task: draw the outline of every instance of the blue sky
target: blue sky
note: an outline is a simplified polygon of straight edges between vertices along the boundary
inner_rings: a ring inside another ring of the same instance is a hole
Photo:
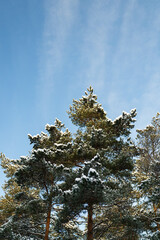
[[[137,109],[138,114],[136,128],[144,128],[160,110],[159,92],[160,88],[160,0],[49,0],[0,0],[0,107],[1,111],[0,126],[0,151],[10,158],[18,158],[22,155],[27,155],[30,148],[27,133],[34,135],[44,130],[46,123],[53,124],[56,117],[63,121],[69,129],[74,130],[66,112],[73,98],[79,98],[83,95],[86,88],[92,85],[109,118],[113,119],[120,115],[122,111],[129,111],[133,108]],[[1,169],[0,174],[1,184],[5,180]]]

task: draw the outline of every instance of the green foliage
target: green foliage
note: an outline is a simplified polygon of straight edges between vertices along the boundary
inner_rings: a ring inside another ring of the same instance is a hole
[[[106,114],[101,106],[102,105],[97,102],[97,96],[93,94],[93,89],[90,85],[90,88],[86,89],[89,91],[87,92],[85,92],[85,96],[84,96],[78,101],[73,99],[73,104],[74,105],[70,106],[70,110],[68,112],[69,116],[74,124],[79,126],[82,127],[83,127],[89,124],[89,122],[92,122],[93,126],[95,122],[100,119],[105,119],[106,115]]]
[[[131,208],[132,202],[128,196],[131,196],[132,189],[131,184],[131,172],[133,168],[133,158],[137,153],[136,149],[129,136],[135,121],[136,111],[132,110],[130,114],[123,112],[123,115],[112,121],[106,117],[106,113],[97,101],[97,96],[93,94],[93,89],[90,87],[83,97],[78,100],[73,100],[73,104],[68,112],[73,124],[80,126],[73,141],[73,145],[77,149],[75,157],[78,159],[81,164],[80,168],[77,172],[77,177],[73,183],[72,187],[64,193],[63,201],[64,207],[59,217],[59,223],[65,222],[78,216],[84,211],[88,211],[88,206],[93,205],[94,219],[94,234],[97,239],[101,237],[107,237],[107,239],[112,239],[115,234],[115,230],[119,225],[119,234],[113,239],[120,239],[120,231],[121,233],[121,237],[129,232],[129,227],[122,222],[122,216],[127,215]],[[95,177],[98,176],[96,189],[94,183],[95,183],[88,175],[91,169],[96,170]],[[98,154],[99,154],[95,161],[99,164],[98,168],[94,168],[93,159]],[[103,206],[101,212],[96,211],[100,206]],[[117,205],[119,206],[115,212],[113,210]],[[126,214],[125,212],[125,206],[128,211]],[[62,224],[60,224],[59,228],[63,228]],[[89,166],[86,172],[86,166]],[[78,183],[76,179],[80,179]],[[130,218],[132,218],[132,214],[130,214]],[[106,215],[110,216],[108,219]],[[97,189],[100,194],[97,193]],[[99,199],[98,196],[102,196]],[[111,217],[113,217],[111,222]]]
[[[158,230],[160,231],[160,159],[160,115],[158,112],[156,116],[157,117],[153,117],[151,124],[142,130],[137,130],[138,134],[137,133],[138,144],[140,156],[137,161],[136,166],[136,170],[135,174],[137,177],[137,181],[139,184],[139,189],[140,193],[139,196],[141,200],[139,206],[141,210],[141,215],[140,213],[141,218],[144,223],[144,227],[145,231],[150,231],[154,233]],[[150,239],[156,239],[155,235],[153,233],[153,238]]]
[[[141,238],[139,233],[145,230],[152,231],[151,221],[148,220],[150,215],[154,217],[154,223],[158,222],[159,217],[158,213],[159,205],[159,189],[156,185],[159,178],[159,144],[160,124],[159,115],[153,119],[152,125],[143,130],[138,130],[138,137],[139,141],[138,150],[130,138],[131,131],[134,126],[136,113],[135,109],[128,113],[124,112],[117,118],[113,121],[109,119],[101,104],[98,103],[97,98],[91,86],[83,97],[78,100],[73,100],[73,104],[68,111],[69,117],[74,125],[78,126],[78,130],[74,135],[57,119],[53,125],[46,124],[46,129],[47,133],[42,132],[35,136],[28,135],[30,142],[33,147],[31,152],[28,156],[22,157],[18,160],[8,160],[2,161],[8,180],[5,190],[6,196],[0,200],[0,210],[2,213],[0,238],[10,240],[28,239],[38,240],[42,239],[71,240],[91,239],[126,240],[137,240]],[[138,203],[134,207],[135,199],[135,193],[139,198],[139,202],[145,196],[147,200],[142,208]],[[133,177],[134,160],[139,152],[140,157],[137,161],[137,168]],[[152,203],[156,208],[156,215],[153,207],[152,215],[149,212],[149,207]],[[151,236],[153,240],[158,236],[157,227]],[[141,189],[138,191],[137,185],[141,184]],[[146,210],[144,214],[140,213],[147,206]],[[81,232],[82,222],[85,230]],[[135,176],[138,183],[134,185]],[[9,201],[12,202],[11,206],[7,205]]]

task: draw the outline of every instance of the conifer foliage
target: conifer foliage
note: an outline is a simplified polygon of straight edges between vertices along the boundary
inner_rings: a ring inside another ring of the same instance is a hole
[[[141,130],[137,130],[137,135],[139,151],[140,154],[136,164],[137,168],[137,180],[139,184],[140,196],[143,200],[140,206],[141,212],[141,216],[144,222],[144,230],[149,232],[150,236],[150,239],[159,239],[160,235],[160,115],[158,112],[155,118],[153,116],[151,124],[146,127],[145,129]]]
[[[133,159],[137,153],[135,147],[130,138],[130,134],[135,122],[136,110],[133,110],[129,113],[123,112],[122,115],[113,121],[108,118],[106,113],[102,107],[97,101],[97,97],[93,92],[92,86],[86,91],[84,96],[78,100],[73,100],[73,104],[68,111],[69,117],[78,128],[74,137],[69,130],[64,127],[60,120],[56,119],[55,124],[51,125],[47,124],[46,129],[47,133],[42,133],[35,136],[29,135],[30,142],[33,146],[31,153],[27,156],[22,157],[16,161],[18,168],[14,175],[15,180],[21,190],[15,198],[21,202],[10,217],[6,217],[5,223],[1,225],[0,236],[2,240],[30,239],[35,240],[41,239],[48,240],[54,239],[58,240],[63,239],[78,240],[85,239],[90,240],[97,239],[134,239],[129,238],[131,233],[136,237],[136,226],[132,212],[132,186],[131,182],[133,166]],[[36,198],[29,195],[23,190],[26,188],[39,191]]]
[[[74,144],[78,144],[77,157],[82,164],[85,160],[84,166],[84,170],[86,162],[90,167],[87,174],[91,172],[97,172],[96,176],[98,177],[99,181],[98,187],[101,192],[101,199],[99,199],[97,194],[97,199],[93,199],[92,197],[96,191],[90,187],[95,184],[93,180],[92,184],[85,174],[85,178],[83,173],[79,183],[83,183],[84,179],[86,180],[83,191],[89,193],[91,188],[92,190],[89,199],[82,205],[83,199],[79,198],[80,202],[77,201],[77,209],[81,204],[81,210],[83,210],[87,207],[88,216],[87,235],[87,240],[92,240],[92,239],[105,237],[108,239],[119,239],[123,237],[128,230],[127,225],[123,224],[125,222],[122,218],[124,211],[124,205],[131,206],[130,200],[128,197],[132,189],[130,179],[131,181],[131,172],[133,168],[133,158],[136,154],[135,147],[132,143],[129,137],[131,130],[134,126],[136,111],[132,110],[129,114],[124,112],[123,111],[122,115],[113,121],[107,118],[106,113],[97,101],[97,96],[93,94],[93,89],[90,87],[83,97],[78,100],[73,100],[73,106],[70,106],[69,116],[74,124],[80,127],[74,140]],[[115,218],[111,221],[110,219],[106,219],[106,212],[112,214],[111,206],[113,208],[117,208]],[[94,169],[94,156],[98,156],[96,161],[99,165],[98,169]],[[120,226],[120,233],[112,232],[113,228],[117,227]],[[102,210],[100,212],[95,218],[96,210],[100,205]],[[73,202],[68,199],[68,204],[71,206]],[[86,184],[89,188],[85,189]],[[75,181],[75,185],[77,188],[77,184]],[[85,196],[84,192],[82,195]],[[115,224],[116,221],[117,226]]]

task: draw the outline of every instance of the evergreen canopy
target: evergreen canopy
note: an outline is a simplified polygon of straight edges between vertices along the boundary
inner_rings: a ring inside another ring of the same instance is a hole
[[[113,121],[109,119],[101,104],[97,102],[97,97],[94,93],[91,86],[79,100],[73,100],[73,103],[68,112],[69,117],[74,125],[78,126],[75,135],[68,130],[60,120],[56,119],[54,125],[46,124],[46,129],[47,133],[42,132],[36,136],[28,135],[30,142],[33,147],[31,152],[28,156],[24,156],[17,160],[13,160],[12,163],[16,167],[12,174],[12,183],[17,184],[18,188],[15,195],[12,195],[12,201],[16,203],[10,213],[4,215],[0,230],[0,238],[3,240],[18,240],[22,239],[35,240],[49,240],[53,239],[58,240],[62,239],[67,240],[78,240],[85,239],[90,240],[97,239],[119,240],[140,239],[140,233],[147,229],[139,223],[144,222],[137,214],[134,207],[135,199],[134,193],[136,186],[133,179],[134,160],[138,153],[136,146],[131,140],[130,135],[135,123],[136,110],[135,109],[128,113],[124,112],[117,118]],[[146,195],[145,186],[149,186],[152,198],[148,196],[149,201],[159,206],[159,189],[155,187],[150,187],[156,184],[155,177],[151,174],[141,186]],[[10,188],[11,175],[8,175],[8,184]],[[2,213],[6,212],[6,207],[2,204]],[[142,140],[142,134],[139,130],[139,134]],[[156,170],[158,165],[154,165]],[[5,167],[9,173],[10,170]],[[157,233],[153,237],[158,236]]]

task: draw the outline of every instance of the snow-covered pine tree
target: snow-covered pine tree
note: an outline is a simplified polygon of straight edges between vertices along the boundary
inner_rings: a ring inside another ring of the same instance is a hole
[[[64,222],[65,223],[66,223],[72,220],[74,220],[75,217],[80,216],[80,213],[87,211],[88,215],[88,221],[87,231],[88,239],[92,239],[93,237],[93,218],[92,220],[93,212],[93,205],[95,204],[99,204],[104,202],[104,185],[99,174],[100,174],[101,165],[99,160],[100,160],[99,154],[90,161],[86,161],[80,168],[72,169],[72,171],[68,177],[68,178],[72,178],[72,174],[77,177],[73,179],[75,180],[74,181],[70,189],[64,191],[63,194],[62,198],[63,210],[60,212],[58,222],[57,220],[57,225],[59,232],[60,233],[64,231],[63,224],[65,228]]]
[[[25,200],[27,199],[34,200],[34,201],[38,199],[39,190],[37,189],[31,189],[27,187],[24,187],[23,189],[19,186],[15,180],[15,176],[14,175],[17,170],[18,170],[19,166],[16,162],[17,161],[6,158],[4,154],[1,154],[1,165],[4,170],[7,180],[4,185],[3,187],[5,195],[0,198],[0,239],[4,240],[15,239],[22,239],[18,236],[14,235],[12,231],[12,227],[16,228],[16,221],[14,217],[16,213],[24,201],[24,197],[25,195]],[[32,224],[32,228],[34,228],[34,224]],[[22,195],[22,190],[23,192],[23,198]],[[22,229],[24,233],[24,228]],[[10,223],[14,223],[13,225]],[[24,226],[24,224],[20,224]],[[40,229],[40,224],[39,227]]]
[[[144,223],[144,231],[149,232],[149,239],[159,239],[160,233],[160,115],[158,112],[155,118],[153,116],[151,124],[146,127],[145,129],[141,130],[137,130],[137,137],[140,156],[138,157],[136,165],[137,169],[136,174],[139,185],[140,191],[140,199],[141,199],[139,208],[141,209],[141,217]]]
[[[63,171],[66,171],[64,166],[72,166],[72,153],[73,155],[71,133],[66,129],[63,133],[62,129],[64,126],[57,118],[54,125],[46,124],[46,129],[49,134],[43,133],[43,132],[39,135],[33,136],[29,135],[30,143],[34,145],[30,156],[23,157],[19,160],[15,161],[18,166],[18,169],[14,175],[19,186],[35,189],[39,189],[39,199],[34,199],[28,198],[23,192],[18,194],[17,198],[21,201],[23,200],[23,204],[20,204],[16,209],[15,213],[10,220],[7,225],[5,223],[1,228],[1,235],[6,234],[5,228],[10,229],[10,237],[8,234],[8,239],[15,239],[28,237],[26,239],[43,239],[48,240],[52,236],[56,238],[56,234],[53,228],[56,216],[56,212],[59,211],[59,195],[62,191],[61,186],[64,180],[64,176]],[[76,228],[75,230],[74,237],[76,234]],[[38,228],[41,224],[42,228]]]
[[[134,126],[136,111],[132,110],[130,114],[123,112],[123,115],[112,121],[106,117],[106,113],[97,101],[97,97],[93,92],[92,86],[90,87],[83,97],[78,100],[73,100],[73,104],[68,112],[69,116],[74,124],[79,127],[75,138],[73,141],[73,146],[76,151],[75,158],[75,162],[79,162],[79,170],[76,169],[77,177],[75,180],[71,189],[64,192],[63,199],[64,208],[59,217],[59,222],[67,222],[79,215],[83,211],[87,210],[88,215],[87,232],[87,240],[99,239],[104,237],[108,239],[121,239],[129,233],[133,221],[129,220],[129,210],[131,207],[131,199],[130,195],[132,190],[130,180],[133,167],[133,158],[136,153],[135,147],[132,143],[129,136],[131,130]],[[107,214],[110,210],[110,215],[115,215],[115,218],[111,220],[106,218]],[[98,210],[101,205],[101,210],[98,214]],[[126,228],[128,224],[130,228]],[[59,231],[63,231],[60,227]],[[97,165],[94,164],[97,160]]]
[[[13,164],[13,161],[9,159],[6,158],[4,154],[1,154],[0,158],[1,162],[1,166],[4,172],[7,179],[7,180],[3,186],[2,187],[4,191],[4,196],[1,196],[0,201],[0,226],[7,221],[7,220],[14,212],[16,208],[17,204],[14,200],[14,196],[21,190],[17,183],[15,182],[14,178],[14,174],[17,169],[17,166]]]

